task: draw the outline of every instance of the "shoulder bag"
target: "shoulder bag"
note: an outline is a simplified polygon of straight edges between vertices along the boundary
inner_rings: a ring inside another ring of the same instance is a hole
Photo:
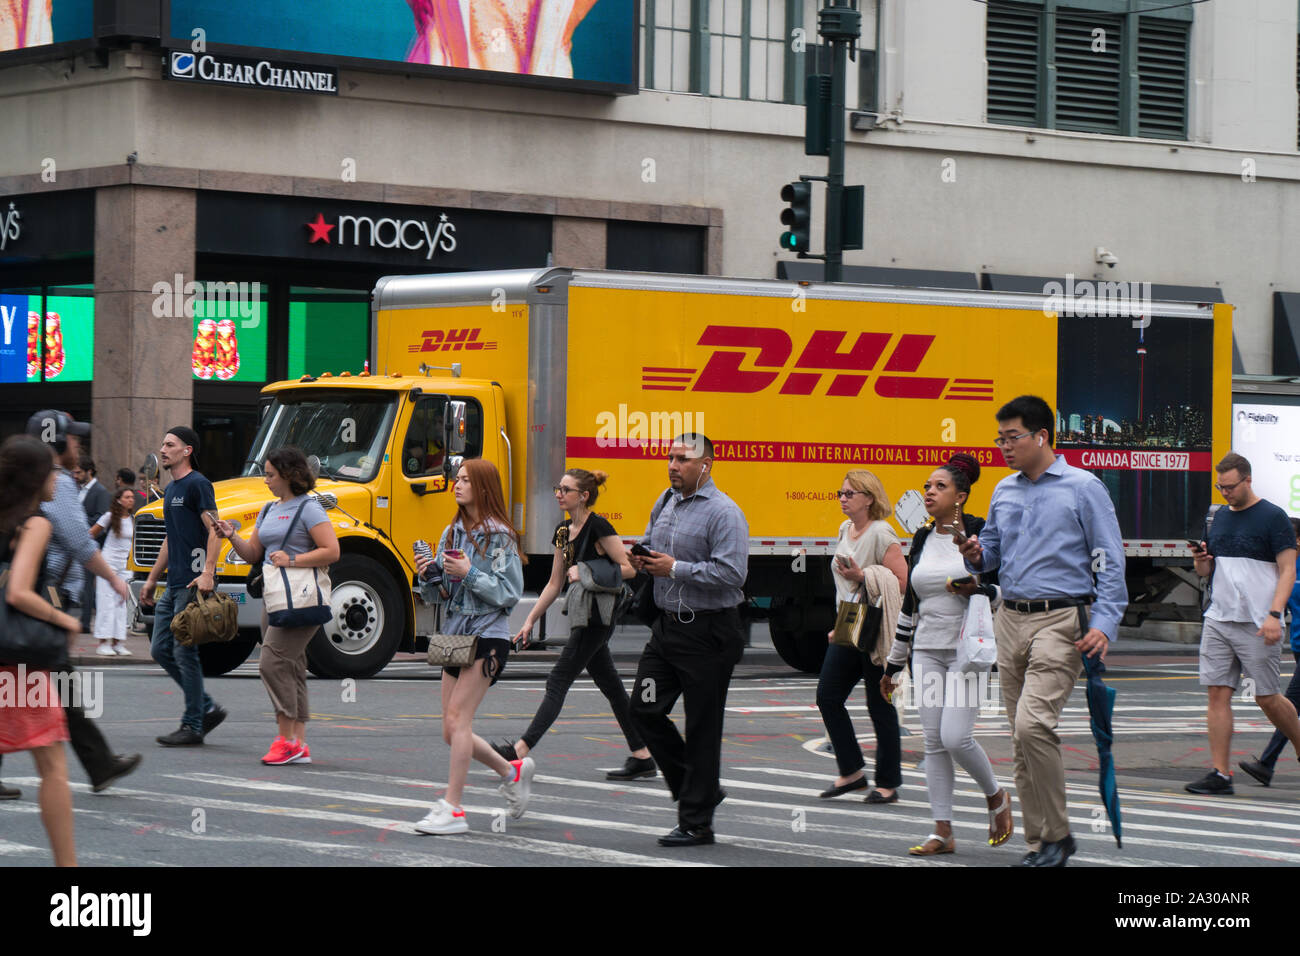
[[[29,615],[7,604],[7,592],[10,566],[8,562],[0,566],[0,664],[22,664],[39,669],[56,669],[66,663],[68,652],[68,635],[66,631],[49,622]],[[62,610],[56,588],[43,582],[43,567],[35,591],[49,601],[53,608]]]
[[[269,625],[277,627],[293,628],[321,625],[331,620],[333,614],[330,602],[331,586],[327,571],[323,568],[276,567],[264,563],[263,600]],[[305,499],[300,505],[286,532],[280,550],[287,550],[287,543],[309,499]]]
[[[254,599],[262,599],[264,588],[263,562],[258,562],[251,570],[245,581],[245,589],[247,594]],[[267,502],[259,513],[260,519],[273,502]]]
[[[478,639],[477,635],[455,634],[438,633],[430,635],[426,661],[432,666],[451,667],[463,667],[471,665],[475,659]],[[459,541],[459,535],[453,532],[453,545],[464,550]],[[442,541],[446,539],[446,530],[438,543],[441,551]]]
[[[660,610],[654,601],[654,577],[644,570],[637,572],[630,586],[631,596],[620,616],[627,613],[647,626],[653,625],[660,615]],[[652,511],[649,524],[652,532],[654,523],[671,496],[672,489],[668,488]]]

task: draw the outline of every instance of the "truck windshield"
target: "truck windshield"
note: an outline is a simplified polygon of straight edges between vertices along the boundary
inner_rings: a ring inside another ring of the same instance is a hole
[[[320,460],[322,477],[364,483],[374,478],[383,460],[396,409],[396,396],[331,390],[327,393],[294,392],[277,395],[266,414],[245,463],[244,476],[261,476],[267,454],[284,445],[295,445],[307,456],[316,455]]]

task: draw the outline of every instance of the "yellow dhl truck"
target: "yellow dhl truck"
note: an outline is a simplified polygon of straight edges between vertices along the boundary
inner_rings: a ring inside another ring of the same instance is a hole
[[[1141,314],[1084,315],[1045,296],[556,269],[387,277],[372,292],[371,374],[326,373],[271,385],[244,476],[215,486],[220,514],[249,527],[268,496],[260,470],[268,451],[289,443],[320,459],[320,494],[324,495],[343,553],[332,569],[334,617],[308,647],[309,665],[320,676],[374,675],[399,649],[418,650],[431,626],[414,591],[413,541],[435,541],[456,510],[448,479],[461,455],[490,457],[501,472],[507,504],[527,555],[526,586],[539,592],[549,573],[557,508],[552,487],[567,466],[608,472],[596,509],[628,540],[641,536],[654,503],[667,486],[666,454],[676,433],[699,430],[715,443],[714,481],[745,511],[751,535],[745,614],[768,620],[775,648],[792,668],[817,670],[835,612],[829,563],[842,517],[835,494],[848,469],[867,468],[880,478],[895,508],[894,525],[905,542],[925,518],[918,491],[932,470],[957,450],[973,454],[985,468],[967,510],[985,515],[993,487],[1008,472],[993,441],[998,407],[1020,393],[1041,394],[1057,408],[1057,449],[1072,463],[1098,473],[1111,492],[1124,531],[1131,599],[1128,624],[1150,617],[1193,618],[1198,597],[1185,537],[1196,534],[1211,498],[1211,463],[1229,449],[1231,391],[1231,306],[1150,302]],[[241,601],[241,641],[205,650],[205,669],[216,674],[242,663],[255,641],[260,608],[242,589],[248,568],[223,546],[217,570],[220,586]],[[163,535],[157,503],[137,516],[132,569],[142,576],[156,555]]]

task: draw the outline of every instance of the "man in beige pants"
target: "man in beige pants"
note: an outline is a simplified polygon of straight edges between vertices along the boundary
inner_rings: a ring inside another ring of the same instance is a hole
[[[1127,604],[1123,543],[1113,504],[1099,478],[1069,465],[1052,450],[1055,416],[1045,401],[1035,396],[1020,396],[998,410],[998,445],[1013,474],[996,486],[983,530],[960,546],[968,568],[974,573],[998,568],[1004,600],[995,620],[999,672],[1004,704],[1013,730],[1014,770],[1028,852],[1017,865],[1061,867],[1076,850],[1067,815],[1064,766],[1056,726],[1082,668],[1082,654],[1104,658]]]

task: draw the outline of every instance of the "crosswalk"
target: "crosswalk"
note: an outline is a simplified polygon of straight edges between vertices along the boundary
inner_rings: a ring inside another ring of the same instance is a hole
[[[108,795],[91,795],[74,783],[79,849],[83,862],[101,865],[173,865],[202,863],[205,852],[240,851],[252,865],[297,864],[424,866],[472,866],[494,863],[618,866],[813,865],[955,866],[1011,864],[1023,851],[1017,838],[997,850],[986,846],[988,821],[984,797],[959,776],[953,814],[958,853],[935,860],[908,857],[905,847],[920,842],[930,830],[922,772],[905,767],[902,802],[885,808],[867,807],[858,799],[819,800],[816,795],[829,781],[825,770],[734,763],[723,770],[728,797],[716,816],[719,849],[684,851],[661,850],[654,842],[673,822],[672,804],[661,782],[631,785],[542,772],[536,777],[531,809],[520,822],[506,817],[494,787],[483,774],[472,773],[465,801],[472,832],[454,837],[418,837],[411,828],[445,786],[440,782],[357,770],[309,769],[279,779],[208,772],[160,773],[153,786],[118,786]],[[1262,798],[1232,801],[1138,788],[1121,788],[1125,848],[1117,850],[1090,780],[1068,783],[1071,829],[1080,846],[1076,865],[1153,867],[1300,863],[1300,806]],[[49,860],[34,801],[0,804],[0,866]],[[35,792],[37,779],[17,777],[12,781]],[[207,824],[200,829],[190,824],[200,810]]]

